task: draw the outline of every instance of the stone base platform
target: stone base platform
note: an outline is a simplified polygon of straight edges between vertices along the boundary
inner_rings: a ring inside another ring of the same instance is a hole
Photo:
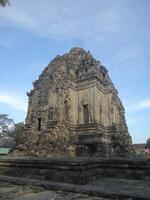
[[[105,177],[108,178],[116,178],[144,180],[150,181],[150,160],[146,159],[136,160],[138,159],[110,158],[112,159],[81,157],[75,158],[69,159],[71,158],[48,158],[26,157],[20,157],[16,158],[10,157],[0,157],[0,175],[20,177],[52,181],[65,183],[76,184],[82,185],[87,184]]]

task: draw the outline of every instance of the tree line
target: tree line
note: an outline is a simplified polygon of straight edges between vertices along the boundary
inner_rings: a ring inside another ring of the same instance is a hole
[[[0,114],[0,138],[7,137],[12,137],[16,140],[17,140],[21,137],[23,130],[24,124],[23,122],[17,123],[15,123],[13,119],[9,118],[10,117],[6,114]]]
[[[0,6],[4,7],[8,5],[9,5],[9,0],[0,0]]]

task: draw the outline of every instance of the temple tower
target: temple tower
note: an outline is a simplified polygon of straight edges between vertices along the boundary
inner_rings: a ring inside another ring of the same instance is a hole
[[[44,70],[39,77],[33,84],[33,89],[27,94],[29,99],[28,104],[28,110],[24,132],[23,149],[24,154],[31,155],[56,156],[64,156],[68,155],[75,156],[101,156],[105,157],[118,156],[128,156],[130,153],[132,144],[126,123],[124,108],[121,101],[118,96],[118,93],[109,77],[107,69],[88,52],[81,48],[72,48],[70,52],[61,56],[56,56]]]

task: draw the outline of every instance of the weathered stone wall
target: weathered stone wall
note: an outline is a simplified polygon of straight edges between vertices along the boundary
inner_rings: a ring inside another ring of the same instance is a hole
[[[4,158],[0,158],[0,175],[30,178],[34,179],[38,179],[39,182],[41,180],[39,179],[57,182],[61,182],[77,184],[81,185],[89,183],[94,181],[103,177],[113,178],[113,177],[117,178],[132,179],[141,179],[150,180],[150,164],[149,160],[132,159],[110,158],[112,159],[92,158],[79,158],[67,159],[63,158],[59,159],[39,158],[32,157],[24,158]]]
[[[113,155],[128,156],[131,149],[131,139],[128,132],[124,114],[124,109],[115,89],[114,86],[109,77],[106,69],[99,61],[95,60],[89,52],[87,52],[80,48],[73,48],[69,53],[62,56],[57,56],[44,70],[37,80],[33,84],[33,89],[28,94],[29,99],[28,110],[26,121],[24,138],[22,146],[22,150],[23,154],[30,155],[55,156],[69,156],[82,155],[82,152],[86,152],[86,155],[109,156]],[[100,138],[98,139],[90,139],[92,138]]]

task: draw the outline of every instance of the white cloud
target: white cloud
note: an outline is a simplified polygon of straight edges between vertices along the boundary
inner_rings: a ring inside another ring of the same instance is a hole
[[[150,109],[150,99],[146,99],[141,101],[140,101],[136,104],[136,108],[137,110],[146,109],[146,108]]]
[[[70,0],[62,0],[64,1],[56,0],[45,0],[44,2],[40,0],[26,1],[14,0],[11,5],[6,8],[0,9],[0,27],[11,27],[16,28],[30,32],[43,37],[48,37],[53,39],[62,40],[76,38],[80,39],[85,40],[89,39],[97,41],[101,41],[105,38],[113,37],[114,33],[118,32],[120,24],[120,19],[118,9],[118,4],[111,1],[104,2],[98,1],[87,2],[80,0],[76,1]]]
[[[140,121],[140,119],[133,117],[135,118],[129,117],[127,117],[126,120],[127,120],[127,124],[130,125],[134,125],[139,123]]]
[[[126,111],[129,112],[137,111],[145,109],[150,109],[150,98],[142,100],[141,100],[134,103],[128,103],[126,107]]]
[[[20,38],[18,37],[21,37],[17,34],[15,35],[13,34],[9,34],[11,33],[7,34],[5,32],[5,35],[4,35],[0,33],[0,45],[3,47],[11,47],[17,44],[18,44],[18,42]]]
[[[24,100],[24,98],[11,95],[5,94],[0,94],[0,103],[3,103],[8,105],[14,109],[17,110],[23,111],[27,111],[27,102],[25,98]]]
[[[129,43],[126,47],[125,45],[123,49],[122,47],[118,53],[117,51],[117,55],[113,58],[113,60],[121,63],[125,63],[125,64],[130,62],[132,60],[136,60],[134,59],[141,55],[142,51],[142,50],[139,46],[135,45],[134,46],[130,44]]]

